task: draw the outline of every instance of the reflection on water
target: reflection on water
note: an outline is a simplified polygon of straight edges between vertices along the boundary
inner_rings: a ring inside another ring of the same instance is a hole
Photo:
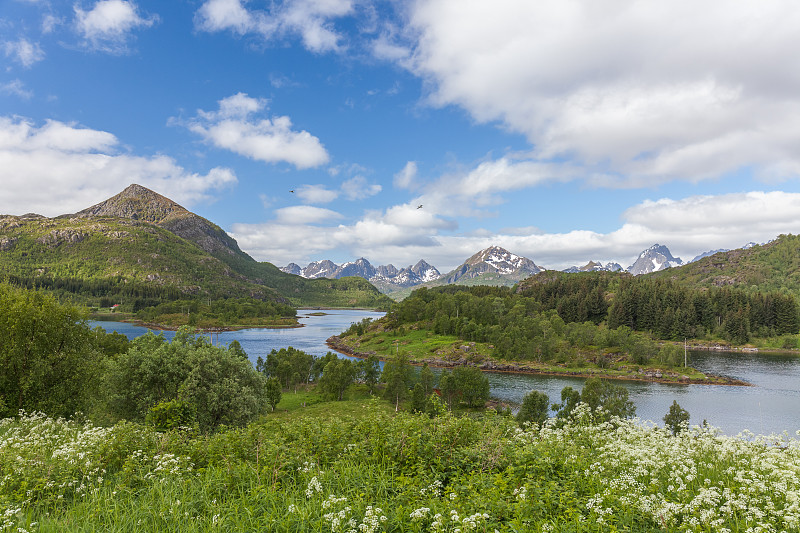
[[[618,382],[627,388],[641,418],[654,421],[660,425],[674,399],[691,414],[691,424],[700,424],[705,420],[729,434],[735,434],[747,429],[758,434],[788,432],[792,436],[800,427],[800,357],[791,355],[691,352],[691,365],[705,372],[729,376],[749,382],[751,387],[690,385],[670,385],[642,382]],[[271,350],[291,346],[320,357],[330,350],[324,342],[329,337],[340,333],[352,324],[366,317],[379,318],[383,313],[354,310],[333,310],[322,316],[308,316],[304,310],[300,310],[302,328],[280,329],[251,329],[213,334],[213,343],[227,344],[236,338],[254,363],[259,356],[265,357]],[[559,402],[561,389],[568,385],[580,390],[584,380],[578,378],[488,373],[493,397],[516,403],[530,390],[538,390],[547,394],[552,402]],[[146,332],[145,328],[123,323],[95,322],[110,331],[117,331],[133,338]],[[163,332],[167,338],[172,338],[175,332]]]

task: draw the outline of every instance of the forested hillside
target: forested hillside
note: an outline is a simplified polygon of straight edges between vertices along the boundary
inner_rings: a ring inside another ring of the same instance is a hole
[[[779,292],[800,298],[800,236],[789,234],[779,236],[771,242],[745,249],[737,249],[718,253],[683,266],[669,269],[651,274],[652,278],[669,279],[694,287],[732,287],[748,292]]]

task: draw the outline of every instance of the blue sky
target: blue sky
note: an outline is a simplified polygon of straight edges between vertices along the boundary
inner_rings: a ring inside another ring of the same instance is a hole
[[[641,250],[660,242],[686,261],[702,251],[764,241],[800,230],[800,15],[793,2],[725,0],[655,2],[570,0],[422,1],[294,0],[269,2],[262,0],[3,0],[0,7],[0,213],[57,215],[82,210],[137,182],[167,196],[223,227],[254,257],[280,266],[329,258],[338,263],[364,256],[373,263],[404,267],[423,258],[445,272],[482,248],[497,244],[551,269],[599,260],[630,265]]]

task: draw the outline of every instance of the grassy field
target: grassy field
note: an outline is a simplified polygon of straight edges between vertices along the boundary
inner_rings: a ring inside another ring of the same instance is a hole
[[[673,437],[661,428],[621,420],[598,424],[580,407],[566,424],[552,419],[542,427],[519,428],[512,419],[489,411],[481,416],[429,416],[394,412],[390,404],[356,391],[348,402],[319,402],[310,392],[286,393],[276,412],[245,428],[229,428],[208,436],[180,430],[159,434],[151,428],[123,422],[111,427],[98,427],[87,421],[67,421],[30,413],[0,421],[0,532],[176,531],[217,532],[231,531],[436,532],[732,531],[797,531],[800,526],[800,442],[786,437],[721,436],[710,428],[692,428]]]

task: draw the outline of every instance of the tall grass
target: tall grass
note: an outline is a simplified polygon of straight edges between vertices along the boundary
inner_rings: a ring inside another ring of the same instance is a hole
[[[34,413],[0,421],[0,532],[259,531],[405,532],[530,531],[800,531],[800,442],[789,437],[722,436],[712,429],[696,427],[674,437],[654,426],[619,420],[597,425],[581,407],[565,425],[550,421],[542,427],[518,428],[510,418],[490,413],[483,418],[446,416],[433,419],[416,415],[387,413],[380,403],[360,402],[358,413],[270,418],[241,429],[231,429],[209,436],[180,432],[158,433],[149,428],[127,423],[104,429],[87,422],[56,420]]]

